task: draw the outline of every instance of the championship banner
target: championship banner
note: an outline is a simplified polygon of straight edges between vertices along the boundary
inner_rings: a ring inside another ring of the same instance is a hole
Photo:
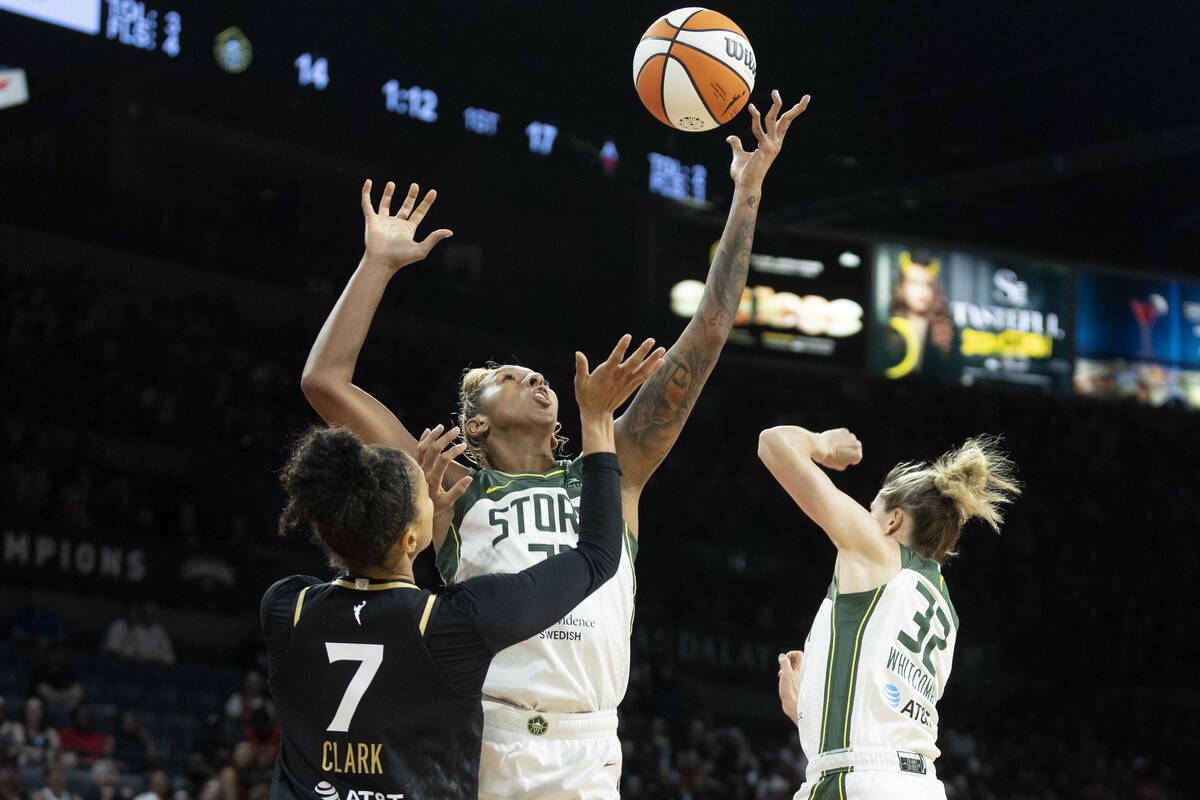
[[[872,353],[872,367],[891,379],[921,372],[941,380],[968,385],[981,383],[1021,385],[1046,391],[1069,392],[1071,377],[1071,273],[1065,266],[1038,263],[1007,257],[994,257],[949,250],[931,250],[888,244],[876,247],[873,304],[877,332]]]
[[[57,531],[43,527],[6,524],[0,524],[0,580],[11,586],[100,592],[127,600],[198,601],[207,606],[240,606],[254,592],[260,593],[265,586],[248,586],[231,559],[223,554],[196,551],[181,543],[141,540],[92,532],[81,533]]]

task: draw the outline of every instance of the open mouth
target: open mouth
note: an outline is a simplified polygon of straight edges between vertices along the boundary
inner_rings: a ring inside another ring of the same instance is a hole
[[[549,392],[547,389],[540,387],[533,390],[532,397],[543,406],[548,407],[552,404]]]

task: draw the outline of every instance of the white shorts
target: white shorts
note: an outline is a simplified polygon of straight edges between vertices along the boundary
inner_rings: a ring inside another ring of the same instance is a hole
[[[920,755],[904,751],[872,748],[868,750],[848,750],[823,754],[809,763],[806,781],[792,800],[824,800],[831,797],[846,800],[946,800],[944,785],[937,780],[932,761]]]
[[[541,800],[619,800],[618,784],[621,775],[622,751],[616,732],[618,719],[616,710],[587,713],[552,713],[527,710],[483,699],[484,723],[479,776],[479,800],[512,800],[516,798],[537,798]]]

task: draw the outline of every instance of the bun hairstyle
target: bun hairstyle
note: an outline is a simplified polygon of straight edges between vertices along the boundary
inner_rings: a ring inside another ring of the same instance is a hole
[[[980,436],[968,440],[958,449],[947,452],[931,463],[901,463],[889,472],[880,491],[887,509],[902,508],[912,517],[912,542],[914,550],[921,555],[942,563],[956,554],[955,549],[964,523],[975,518],[982,519],[998,533],[1003,519],[1001,505],[1011,502],[1021,491],[1021,484],[1014,479],[1015,465],[999,447],[999,437]]]
[[[308,527],[312,541],[320,546],[335,569],[354,573],[383,563],[388,552],[407,526],[416,518],[416,484],[412,470],[417,468],[411,457],[391,448],[364,445],[356,435],[347,429],[317,427],[310,430],[295,442],[279,478],[287,501],[279,520],[279,532],[282,536],[297,528]]]

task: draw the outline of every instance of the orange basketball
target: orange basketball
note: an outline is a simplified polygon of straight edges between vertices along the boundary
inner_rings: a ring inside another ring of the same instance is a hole
[[[665,124],[684,131],[698,131],[712,129],[732,119],[746,104],[754,85],[756,66],[754,53],[743,31],[729,18],[715,11],[696,7],[687,7],[670,12],[653,23],[642,37],[635,51],[633,66],[634,83],[641,101],[654,116]]]

